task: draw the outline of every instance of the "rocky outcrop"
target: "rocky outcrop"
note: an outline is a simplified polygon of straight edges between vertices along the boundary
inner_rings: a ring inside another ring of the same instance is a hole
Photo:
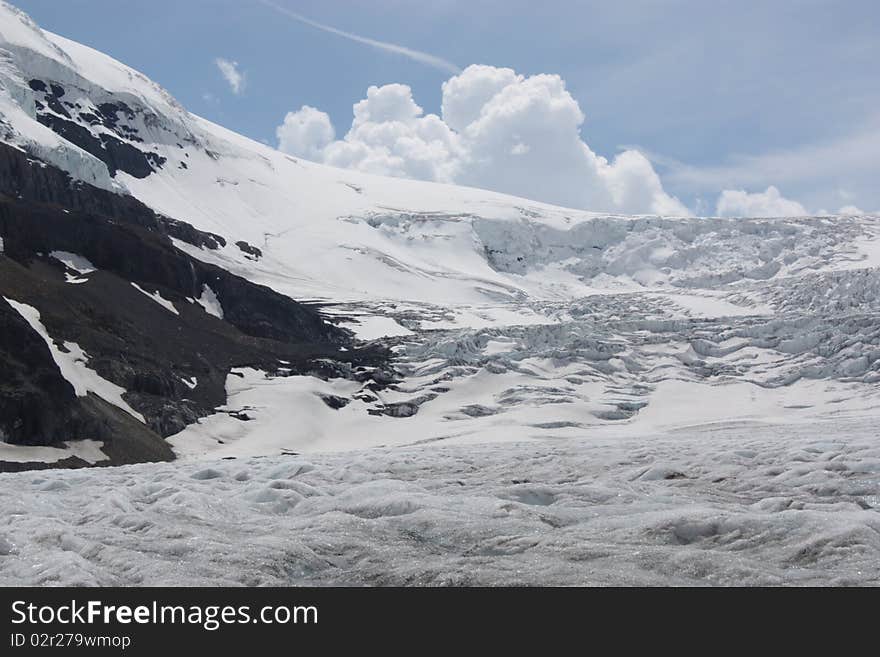
[[[103,441],[102,451],[108,456],[108,463],[120,464],[153,461],[172,460],[173,453],[168,445],[147,426],[93,394],[78,398],[72,386],[60,373],[45,342],[4,299],[0,299],[0,362],[3,375],[0,379],[0,440],[10,444],[55,445],[76,437]],[[0,460],[0,472],[43,467],[41,463],[5,463]],[[80,467],[89,463],[73,457],[54,464],[55,467]]]
[[[320,376],[365,376],[364,372],[385,363],[388,354],[379,347],[358,348],[349,332],[326,321],[314,308],[195,259],[173,246],[172,236],[204,248],[218,248],[226,240],[157,214],[134,199],[72,182],[64,172],[31,159],[14,148],[0,144],[0,295],[38,309],[43,326],[56,344],[74,343],[88,355],[88,366],[106,380],[125,389],[124,401],[145,418],[145,424],[93,394],[79,398],[59,371],[43,338],[6,302],[0,302],[0,439],[13,444],[52,445],[78,437],[104,441],[110,464],[166,459],[172,456],[164,439],[226,403],[225,379],[233,367],[251,367],[284,375],[308,373]],[[95,271],[81,275],[60,261],[59,251],[85,258]],[[74,458],[61,465],[83,465]],[[217,309],[204,301],[208,294]]]
[[[36,79],[29,81],[30,88],[43,100],[35,99],[36,119],[66,140],[101,160],[106,166],[112,178],[120,170],[138,178],[144,178],[163,166],[167,159],[154,152],[142,149],[132,144],[143,142],[136,129],[127,123],[136,119],[136,112],[123,102],[100,103],[93,113],[77,102],[64,101],[65,89],[59,83],[49,83]],[[110,132],[97,132],[92,129],[99,125]],[[126,120],[120,122],[120,115]]]

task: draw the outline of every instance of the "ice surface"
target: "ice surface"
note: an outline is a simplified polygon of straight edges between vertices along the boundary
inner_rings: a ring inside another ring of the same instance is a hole
[[[875,423],[850,421],[800,426],[734,425],[623,438],[560,439],[544,442],[376,449],[333,455],[291,456],[14,474],[0,477],[0,523],[7,548],[0,556],[0,585],[37,585],[535,585],[784,585],[880,584],[880,456]]]

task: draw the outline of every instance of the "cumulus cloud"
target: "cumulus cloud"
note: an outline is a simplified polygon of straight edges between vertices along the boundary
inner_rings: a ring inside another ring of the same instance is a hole
[[[323,151],[335,138],[335,131],[327,114],[312,107],[305,105],[296,112],[288,112],[282,124],[276,128],[279,150],[299,155],[308,159],[319,160],[323,158]]]
[[[778,189],[770,185],[764,192],[750,193],[743,190],[724,190],[719,197],[716,208],[717,216],[736,217],[763,217],[802,216],[808,214],[806,210],[800,203],[783,197]]]
[[[245,74],[238,69],[238,62],[229,60],[222,58],[216,58],[215,63],[222,75],[229,85],[231,90],[234,94],[239,95],[244,91],[245,83]]]
[[[837,214],[847,216],[857,216],[866,214],[863,210],[856,206],[852,205],[846,205],[838,209]]]
[[[473,65],[460,75],[455,76],[442,84],[442,114],[447,125],[454,130],[461,132],[480,117],[482,108],[500,92],[508,86],[518,84],[524,80],[523,76],[517,74],[512,69],[481,65]]]
[[[593,152],[581,137],[580,128],[586,118],[558,75],[523,76],[508,68],[474,65],[446,81],[442,87],[441,116],[426,113],[415,101],[409,86],[396,84],[368,88],[367,97],[354,105],[352,126],[342,139],[332,140],[329,117],[309,107],[288,114],[278,132],[280,150],[337,166],[386,175],[471,185],[563,205],[600,211],[689,215],[688,208],[667,193],[648,159],[634,149],[619,153],[611,161]]]
[[[446,182],[452,182],[456,180],[463,154],[459,137],[435,114],[424,115],[421,107],[413,100],[410,87],[399,84],[390,84],[382,87],[371,86],[367,92],[367,98],[354,105],[354,118],[350,129],[343,139],[329,144],[323,151],[323,162],[337,166],[357,169],[378,174]]]

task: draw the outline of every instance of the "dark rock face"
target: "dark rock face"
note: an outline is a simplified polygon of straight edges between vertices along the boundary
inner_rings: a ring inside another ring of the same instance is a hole
[[[252,367],[282,375],[307,373],[319,376],[370,377],[369,371],[387,369],[388,352],[380,348],[357,348],[350,333],[325,321],[313,308],[191,257],[174,247],[171,236],[199,246],[216,248],[224,239],[157,214],[136,200],[70,181],[63,171],[33,162],[23,153],[0,143],[0,236],[4,240],[0,261],[0,295],[34,307],[55,343],[74,342],[88,354],[88,367],[126,391],[125,401],[146,418],[146,425],[94,395],[79,398],[59,371],[45,342],[12,307],[0,298],[0,439],[14,444],[53,445],[65,440],[88,438],[103,441],[111,464],[172,458],[164,439],[226,403],[225,381],[232,367]],[[50,256],[53,251],[71,252],[87,258],[98,270],[81,277]],[[223,307],[223,320],[209,314],[196,302],[207,285]],[[178,311],[170,312],[146,294],[158,294]],[[87,278],[85,283],[68,284],[68,277]],[[20,469],[22,465],[0,464],[0,469]],[[83,466],[76,458],[60,465]]]
[[[0,427],[0,439],[13,444],[22,442],[32,436],[46,444],[58,441],[73,418],[66,411],[75,397],[73,387],[61,376],[47,346],[40,336],[35,333],[27,322],[4,300],[0,298],[0,334],[2,338],[0,353],[3,364],[3,375],[0,379],[0,417],[8,418]]]
[[[105,163],[112,177],[120,170],[138,178],[145,178],[165,164],[166,159],[154,152],[139,149],[130,142],[144,143],[136,129],[126,123],[135,120],[136,114],[129,106],[122,102],[99,104],[95,113],[80,109],[75,105],[61,101],[65,94],[64,88],[57,84],[35,79],[29,82],[30,88],[44,97],[36,102],[37,120],[51,129],[65,139],[93,155]],[[114,134],[92,132],[91,128],[100,125],[108,129]]]
[[[72,184],[66,174],[52,167],[34,164],[21,152],[0,143],[0,193],[12,197],[5,201],[5,213],[0,208],[0,235],[6,236],[6,255],[25,263],[38,254],[59,250],[82,254],[101,270],[109,270],[128,280],[174,290],[179,297],[199,298],[205,284],[212,288],[226,311],[224,319],[249,335],[287,341],[293,336],[304,342],[329,342],[342,345],[349,341],[350,333],[326,323],[316,311],[266,287],[251,283],[218,267],[200,262],[174,248],[168,237],[175,237],[199,247],[216,248],[227,243],[223,237],[199,231],[188,224],[162,217],[131,197],[118,195],[86,185]]]
[[[236,242],[236,246],[243,252],[252,260],[257,260],[263,256],[262,251],[258,248],[251,245],[247,242],[242,240]]]
[[[172,460],[172,450],[148,428],[124,412],[92,394],[86,397],[77,397],[71,384],[63,378],[45,342],[4,299],[0,299],[0,362],[3,375],[0,379],[0,437],[5,443],[18,444],[54,445],[75,437],[90,438],[104,442],[103,450],[113,463]],[[56,463],[55,467],[80,467],[88,464],[75,457]],[[0,471],[21,470],[38,464],[0,463]]]
[[[56,205],[68,210],[117,218],[122,221],[139,226],[151,232],[163,233],[201,248],[216,249],[227,244],[222,236],[197,230],[189,224],[159,215],[132,197],[113,193],[71,181],[66,173],[54,167],[35,165],[26,155],[12,148],[0,143],[0,194],[24,200]]]
[[[144,152],[129,144],[109,135],[104,134],[96,136],[83,126],[55,115],[38,112],[37,119],[65,139],[93,155],[105,163],[111,176],[115,176],[119,169],[137,178],[145,178],[165,163],[165,158],[153,152]]]
[[[413,416],[417,414],[421,405],[432,400],[437,398],[438,394],[429,393],[407,401],[387,404],[383,408],[375,410],[376,415],[386,415],[392,417],[403,418]],[[371,409],[369,412],[374,413]]]
[[[321,395],[320,397],[327,406],[335,410],[343,408],[349,404],[351,400],[346,398],[335,395]]]

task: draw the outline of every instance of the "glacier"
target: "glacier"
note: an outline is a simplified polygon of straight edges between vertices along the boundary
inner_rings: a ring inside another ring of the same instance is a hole
[[[636,438],[562,439],[540,442],[373,449],[335,454],[208,461],[4,475],[0,480],[2,527],[0,531],[0,585],[158,586],[365,585],[427,586],[502,585],[877,585],[880,581],[879,452],[874,421],[848,421],[793,427],[717,426]]]
[[[232,367],[225,378],[226,403],[166,439],[177,459],[170,463],[0,474],[0,583],[44,585],[439,585],[876,584],[880,578],[880,442],[880,217],[874,215],[752,218],[618,216],[564,208],[477,189],[368,175],[293,158],[190,113],[147,77],[94,50],[42,30],[10,5],[0,1],[0,141],[68,173],[73,180],[136,199],[162,215],[224,239],[214,244],[173,241],[182,254],[319,309],[327,321],[349,329],[360,343],[390,348],[394,372],[386,381],[298,372],[284,359],[269,368]],[[57,461],[72,449],[101,464],[101,443],[73,435],[64,448],[0,444],[0,459]],[[221,322],[229,310],[208,284],[183,302],[131,282],[165,316],[197,304]],[[54,255],[83,275],[80,254]],[[125,391],[110,381],[116,405],[128,409]],[[192,391],[204,378],[186,376],[181,382]],[[81,147],[58,134],[61,129],[80,136]]]

